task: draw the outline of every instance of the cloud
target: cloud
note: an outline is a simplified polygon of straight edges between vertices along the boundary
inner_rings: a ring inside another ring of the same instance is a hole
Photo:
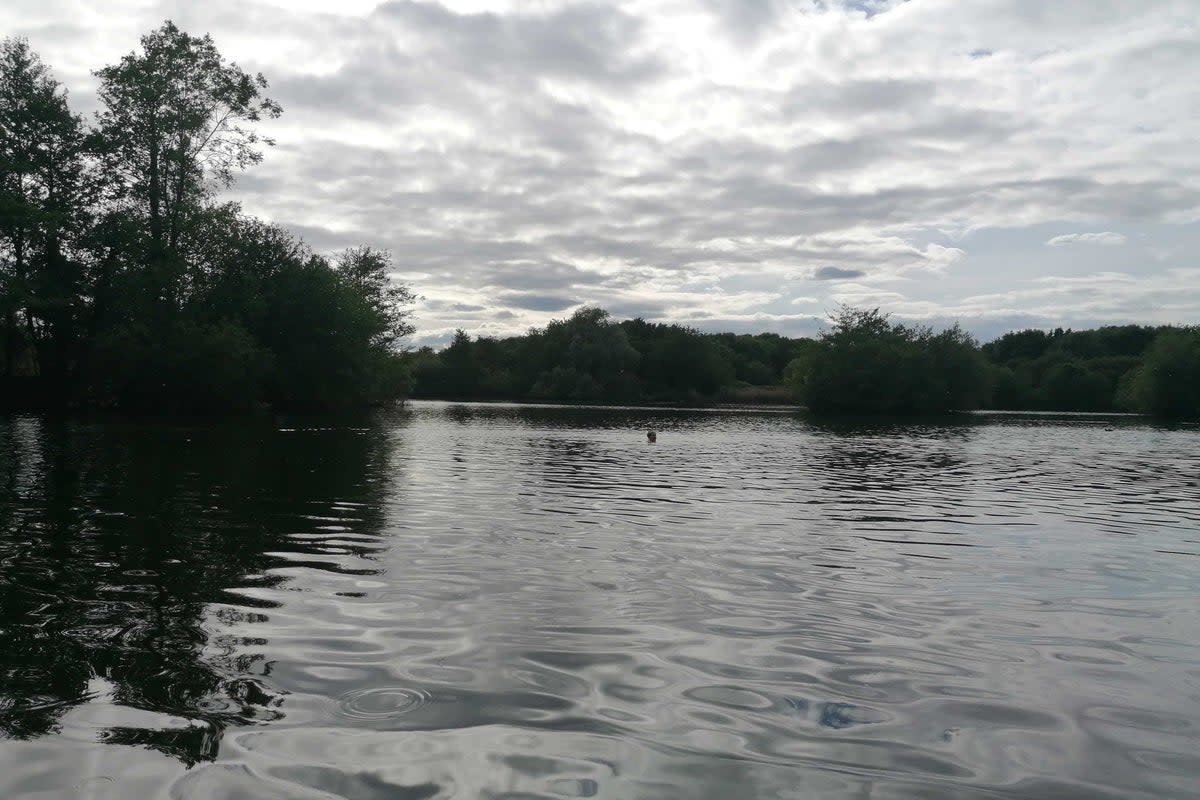
[[[1127,237],[1121,234],[1107,231],[1095,233],[1081,233],[1060,235],[1047,240],[1046,244],[1051,247],[1062,247],[1077,244],[1090,244],[1104,246],[1119,246],[1127,243]]]
[[[569,297],[517,292],[507,292],[499,295],[498,302],[513,308],[537,311],[560,311],[578,305],[577,301]]]
[[[454,312],[467,313],[487,311],[486,307],[482,305],[449,301],[437,300],[429,300],[424,303],[424,308],[428,310]]]
[[[29,37],[84,113],[94,109],[95,70],[134,48],[138,36],[170,16],[192,33],[210,32],[224,54],[268,78],[285,115],[264,128],[280,142],[230,192],[248,210],[297,231],[323,253],[364,242],[392,249],[401,277],[426,297],[415,322],[430,341],[462,327],[473,333],[519,333],[585,301],[653,319],[809,331],[791,294],[802,291],[816,310],[849,298],[922,320],[962,316],[987,329],[1027,312],[1066,326],[1097,319],[1157,318],[1153,302],[1169,302],[1164,314],[1200,318],[1200,283],[1184,272],[1200,245],[1200,131],[1190,110],[1200,102],[1194,7],[1178,0],[1121,0],[1083,4],[934,0],[672,0],[666,4],[488,0],[303,2],[130,0],[91,4],[64,0],[0,3],[0,30]],[[1100,274],[1128,274],[1130,281],[1097,280]]]
[[[815,269],[808,275],[814,280],[823,281],[852,279],[862,277],[867,274],[864,270],[842,268],[830,266],[826,266]]]

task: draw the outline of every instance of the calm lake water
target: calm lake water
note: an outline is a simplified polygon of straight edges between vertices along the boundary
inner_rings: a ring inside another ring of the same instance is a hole
[[[790,413],[557,408],[419,403],[351,421],[299,419],[216,425],[50,422],[34,417],[0,418],[0,798],[380,799],[471,798],[1193,798],[1200,794],[1200,429],[1164,429],[1131,419],[986,415],[942,424],[823,425]]]

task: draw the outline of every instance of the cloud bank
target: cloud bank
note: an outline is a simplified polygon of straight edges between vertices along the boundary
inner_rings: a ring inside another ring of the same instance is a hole
[[[225,55],[268,76],[286,114],[270,128],[280,145],[231,191],[249,210],[292,227],[320,250],[367,242],[392,248],[407,280],[426,298],[419,312],[420,341],[444,342],[458,326],[477,334],[513,334],[587,304],[701,327],[811,334],[823,312],[840,302],[880,305],[904,317],[932,321],[955,318],[985,336],[1012,326],[1137,321],[1183,322],[1200,320],[1200,281],[1195,280],[1200,239],[1200,108],[1200,34],[1191,0],[1142,0],[1049,4],[1037,0],[749,2],[722,0],[590,2],[299,0],[285,4],[254,0],[183,4],[169,0],[13,0],[0,8],[0,29],[26,36],[70,89],[76,109],[90,111],[95,81],[89,72],[135,47],[137,36],[169,17],[191,32],[210,32]]]

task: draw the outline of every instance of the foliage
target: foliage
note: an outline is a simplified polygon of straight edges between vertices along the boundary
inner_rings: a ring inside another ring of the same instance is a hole
[[[337,259],[337,267],[339,274],[350,289],[365,300],[378,325],[378,329],[370,338],[375,345],[390,348],[414,332],[407,309],[418,299],[409,287],[393,282],[390,275],[393,269],[391,253],[367,246],[346,249]]]
[[[4,383],[37,381],[48,391],[30,392],[60,405],[99,405],[134,411],[192,413],[259,408],[318,409],[381,402],[406,394],[412,379],[400,349],[411,332],[412,291],[393,280],[391,254],[369,247],[350,248],[332,260],[314,252],[287,231],[242,214],[237,205],[215,203],[215,190],[228,186],[239,171],[258,162],[270,140],[258,133],[257,124],[281,114],[279,105],[263,95],[268,83],[223,60],[209,36],[194,37],[169,22],[141,38],[141,49],[98,71],[100,110],[91,131],[68,108],[66,95],[22,39],[0,42],[0,343],[4,350]]]
[[[227,410],[252,410],[261,402],[263,385],[270,357],[242,326],[232,320],[207,325],[189,320],[180,322],[170,330],[154,329],[135,323],[125,324],[106,330],[96,342],[93,355],[92,396],[99,402],[129,411],[142,412],[199,413],[216,408]]]
[[[957,326],[937,334],[927,328],[895,323],[877,309],[865,310],[844,307],[833,315],[831,329],[823,333],[811,354],[804,361],[792,364],[788,371],[795,393],[816,413],[892,414],[927,413],[976,408],[987,400],[989,392],[988,368],[973,339]]]
[[[551,400],[561,402],[606,402],[705,403],[720,399],[738,402],[775,402],[791,400],[782,386],[782,368],[810,342],[773,335],[705,334],[680,325],[656,323],[636,319],[614,322],[606,310],[583,307],[566,320],[554,320],[545,329],[533,329],[524,336],[496,339],[483,337],[474,340],[463,331],[457,331],[451,344],[438,353],[427,347],[409,356],[415,378],[415,395],[425,397]],[[742,375],[753,375],[757,382],[743,380]],[[754,386],[768,391],[747,391]]]
[[[1200,418],[1200,328],[1172,329],[1157,337],[1149,349],[1143,364],[1131,373],[1127,383],[1123,386],[1122,398],[1132,409],[1166,418]]]
[[[543,358],[542,369],[531,391],[534,397],[555,400],[596,401],[608,398],[617,400],[632,399],[632,374],[640,355],[630,344],[625,330],[611,320],[608,312],[593,307],[577,310],[569,319],[552,321],[541,335]]]
[[[88,224],[94,179],[85,162],[85,133],[80,119],[69,111],[66,95],[24,40],[10,39],[0,42],[0,315],[3,319],[4,374],[9,377],[21,371],[42,373],[48,381],[63,382],[83,309],[79,294],[83,277],[72,244]]]
[[[440,353],[428,347],[407,356],[416,396],[459,399],[553,400],[562,402],[745,403],[801,402],[817,413],[906,414],[982,408],[1104,411],[1122,408],[1160,414],[1186,414],[1186,400],[1150,400],[1187,395],[1185,347],[1158,341],[1181,332],[1171,327],[1115,326],[1087,331],[1017,331],[980,347],[958,324],[941,331],[896,322],[878,310],[843,308],[833,316],[831,328],[818,339],[791,339],[773,334],[707,334],[682,326],[635,319],[615,323],[603,309],[584,308],[569,318],[512,338],[473,338],[461,329]],[[1140,371],[1146,349],[1157,355],[1153,369]]]
[[[991,404],[995,408],[1018,410],[1105,411],[1139,409],[1142,405],[1131,397],[1131,382],[1147,351],[1162,335],[1175,330],[1169,327],[1124,325],[1077,331],[1059,328],[1052,331],[1028,330],[1011,332],[983,346],[982,350],[992,363],[994,389]]]

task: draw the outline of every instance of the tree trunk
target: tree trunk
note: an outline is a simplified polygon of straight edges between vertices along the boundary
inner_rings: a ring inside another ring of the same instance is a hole
[[[32,370],[32,374],[39,377],[41,373],[40,357],[38,345],[38,338],[32,315],[27,309],[25,315],[26,330],[28,337],[28,345],[27,349],[28,357],[31,363]]]
[[[161,249],[163,233],[161,215],[161,188],[159,143],[156,138],[150,142],[149,157],[149,195],[150,225],[151,237],[157,249]]]
[[[10,310],[5,314],[5,378],[12,378],[15,370],[17,339],[18,332],[15,312]]]
[[[181,133],[179,139],[178,150],[177,172],[172,200],[169,236],[169,245],[171,252],[175,252],[178,248],[184,202],[183,202],[188,172],[187,136]]]
[[[14,274],[21,302],[26,304],[25,315],[28,320],[28,280],[26,260],[26,251],[25,230],[19,223],[13,235],[14,253]],[[20,309],[11,309],[6,318],[7,327],[6,348],[7,374],[11,377],[15,372],[17,358],[19,354],[19,344],[22,335],[18,323],[17,314]]]

